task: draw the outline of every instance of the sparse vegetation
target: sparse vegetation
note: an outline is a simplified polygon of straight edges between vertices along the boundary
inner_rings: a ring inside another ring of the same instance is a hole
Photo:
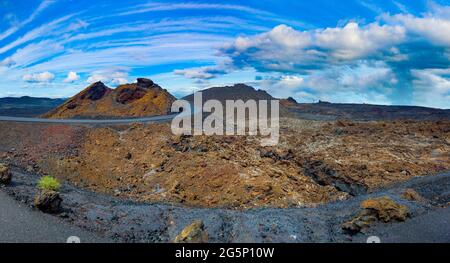
[[[44,191],[52,191],[59,192],[60,188],[60,183],[54,177],[48,176],[44,176],[39,180],[38,185],[39,189],[43,190]]]

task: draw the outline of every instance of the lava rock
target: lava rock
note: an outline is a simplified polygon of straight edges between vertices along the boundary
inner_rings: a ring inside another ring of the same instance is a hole
[[[175,239],[175,243],[204,243],[208,242],[208,234],[204,229],[204,225],[202,221],[201,220],[197,220],[188,226],[184,228],[181,232]]]
[[[154,85],[154,82],[152,80],[144,78],[137,78],[137,84],[140,86],[146,87],[150,87]]]
[[[6,185],[10,183],[12,179],[12,175],[10,169],[7,165],[3,164],[0,164],[0,184]]]
[[[404,205],[398,204],[388,197],[384,196],[379,198],[371,199],[366,200],[361,203],[362,208],[370,211],[375,214],[378,219],[386,223],[392,221],[405,221],[409,214],[409,209]]]
[[[90,85],[83,93],[81,96],[81,99],[87,99],[93,101],[95,101],[101,99],[109,90],[109,88],[105,86],[102,82],[99,81]]]
[[[42,211],[46,213],[58,213],[61,209],[62,198],[61,198],[59,193],[54,191],[42,191],[37,194],[37,195],[34,202],[35,207]]]
[[[353,234],[360,232],[364,229],[370,227],[374,222],[379,221],[386,223],[393,221],[405,221],[409,214],[409,209],[404,205],[399,204],[395,202],[391,199],[388,196],[383,197],[365,200],[361,204],[362,211],[354,218],[350,221],[346,222],[341,226],[343,230]]]
[[[414,190],[412,189],[405,189],[405,190],[402,194],[402,198],[411,201],[420,201],[424,199]]]

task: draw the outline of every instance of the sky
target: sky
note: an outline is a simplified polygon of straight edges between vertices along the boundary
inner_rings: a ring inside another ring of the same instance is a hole
[[[176,96],[180,97],[208,87],[245,83],[266,91],[278,98],[292,97],[301,102],[315,102],[319,100],[344,103],[364,103],[390,105],[415,105],[450,109],[450,0],[397,0],[393,1],[373,0],[326,0],[304,1],[299,0],[193,1],[15,0],[0,0],[0,96],[71,97],[93,82],[101,81],[111,87],[134,82],[137,77],[150,78]]]

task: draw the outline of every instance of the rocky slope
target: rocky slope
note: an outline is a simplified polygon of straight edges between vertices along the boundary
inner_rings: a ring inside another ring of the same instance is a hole
[[[41,174],[48,174],[81,187],[100,192],[141,201],[179,203],[189,206],[206,207],[222,207],[244,209],[256,207],[285,207],[310,206],[359,196],[377,189],[418,176],[430,175],[450,170],[450,121],[404,121],[358,122],[345,121],[327,122],[281,119],[280,142],[276,147],[261,147],[259,137],[247,136],[175,136],[171,134],[169,123],[143,125],[99,127],[69,125],[10,123],[4,121],[0,127],[0,161],[13,164]]]
[[[170,113],[170,108],[175,98],[167,91],[148,79],[138,78],[137,83],[120,85],[116,89],[112,89],[106,86],[101,82],[97,82],[92,84],[57,108],[43,115],[43,117],[56,119],[73,118],[87,118],[138,117],[160,115],[164,115]]]

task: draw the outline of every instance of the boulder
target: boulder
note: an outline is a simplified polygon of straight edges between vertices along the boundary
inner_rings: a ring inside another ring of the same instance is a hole
[[[154,82],[152,80],[144,78],[137,78],[137,83],[139,86],[146,87],[150,87],[154,85]]]
[[[204,229],[204,225],[202,221],[201,220],[197,220],[183,229],[179,235],[175,238],[175,243],[204,243],[208,242],[208,234]]]
[[[54,191],[42,191],[37,194],[37,195],[34,202],[36,208],[46,213],[56,213],[60,211],[61,209],[62,198],[61,198],[59,193]]]
[[[349,221],[344,223],[342,226],[342,229],[352,234],[360,232],[364,229],[370,227],[370,225],[377,221],[377,220],[376,216],[372,214],[369,210],[362,210],[356,217]]]
[[[409,214],[409,210],[406,206],[396,203],[388,197],[381,197],[379,198],[369,199],[362,202],[361,207],[362,209],[356,217],[342,225],[342,229],[352,234],[360,232],[364,229],[370,227],[374,222],[381,221],[387,223],[393,221],[405,221]]]
[[[409,214],[409,209],[404,205],[398,204],[388,197],[384,196],[379,198],[369,199],[362,202],[361,205],[362,208],[368,210],[373,214],[380,220],[386,223],[392,221],[405,221]]]
[[[7,165],[3,164],[0,164],[0,184],[6,185],[10,183],[12,179],[12,175],[10,169]]]
[[[421,201],[423,199],[415,190],[411,189],[405,189],[405,190],[402,194],[402,198],[411,201]]]

